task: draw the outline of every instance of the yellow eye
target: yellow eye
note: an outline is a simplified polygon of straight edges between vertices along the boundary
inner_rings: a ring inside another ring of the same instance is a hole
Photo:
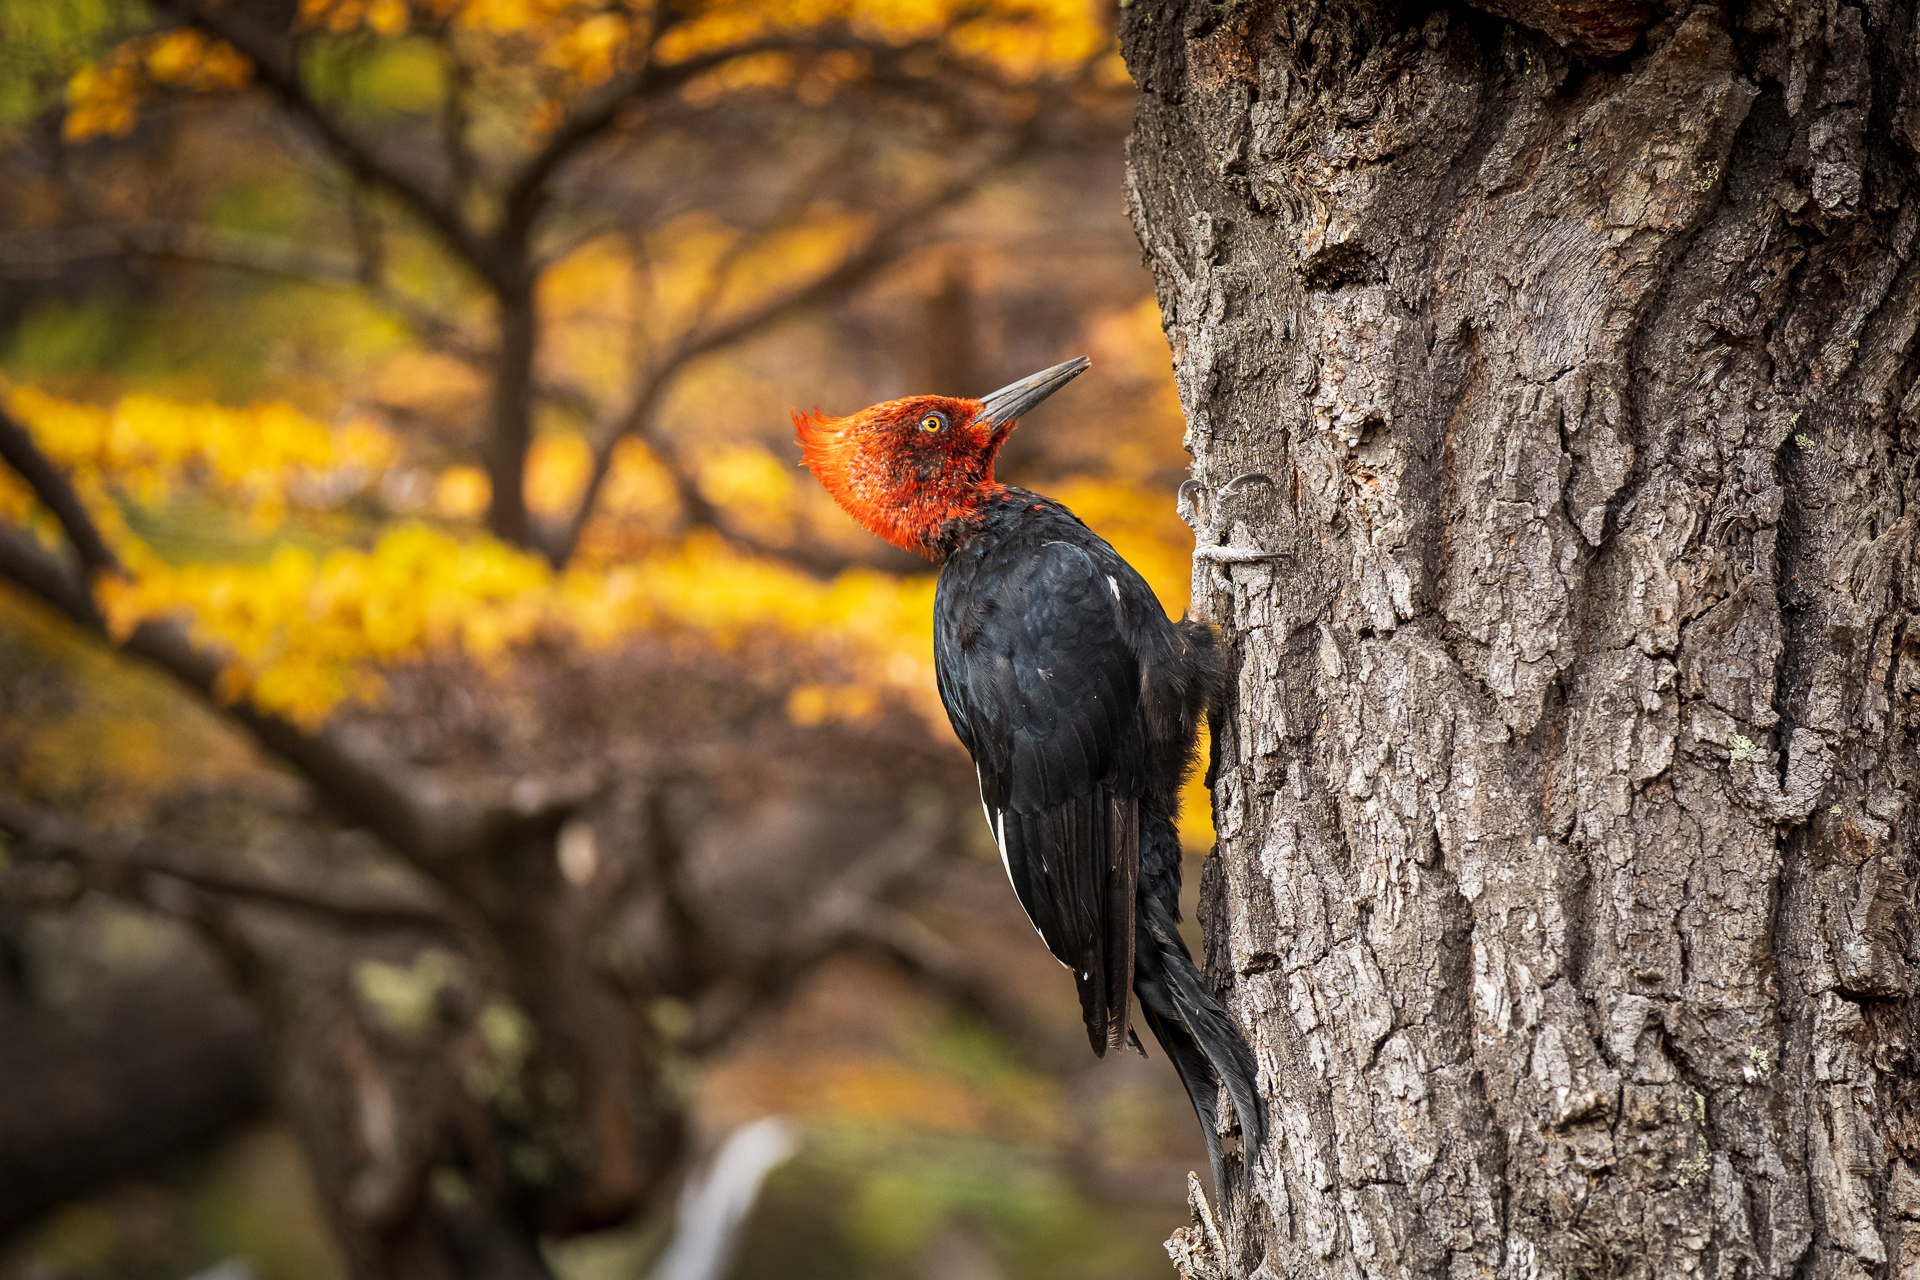
[[[936,413],[930,413],[921,419],[919,425],[922,430],[930,433],[939,432],[946,424],[944,417]]]

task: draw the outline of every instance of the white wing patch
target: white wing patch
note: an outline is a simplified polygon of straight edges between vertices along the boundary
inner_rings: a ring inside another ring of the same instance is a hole
[[[995,840],[1003,866],[1011,885],[1012,881],[1010,865],[1004,833],[1004,814],[997,815],[988,807],[984,792],[984,780],[980,768],[976,764],[976,776],[980,787],[982,809],[988,823],[989,829]]]
[[[1115,576],[1111,575],[1107,575],[1107,580],[1109,584],[1116,603],[1121,602],[1121,591]]]
[[[1012,886],[1013,882],[1004,830],[1004,812],[997,814],[988,807],[984,793],[984,782],[979,766],[976,764],[976,776],[980,783],[982,809],[996,843],[1004,869]],[[1030,915],[1026,915],[1031,927],[1035,929],[1036,934],[1051,955],[1052,947]],[[1070,966],[1054,957],[1063,968],[1071,970]],[[1021,904],[1025,916],[1025,906]],[[1016,902],[1018,895],[1016,888]]]

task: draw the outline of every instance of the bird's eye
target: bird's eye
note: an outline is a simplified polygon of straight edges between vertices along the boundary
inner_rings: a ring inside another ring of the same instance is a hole
[[[945,416],[936,412],[925,414],[918,424],[922,430],[931,433],[936,433],[942,430],[947,424]]]

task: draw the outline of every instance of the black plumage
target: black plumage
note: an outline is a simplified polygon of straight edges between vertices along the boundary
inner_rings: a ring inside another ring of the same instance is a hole
[[[1252,1055],[1195,967],[1177,928],[1182,859],[1174,824],[1181,784],[1192,764],[1197,726],[1221,680],[1213,636],[1205,624],[1171,621],[1144,580],[1108,544],[1058,503],[1018,488],[1001,488],[942,531],[935,550],[946,554],[935,603],[935,654],[939,690],[955,730],[975,762],[987,817],[1018,898],[1050,952],[1072,972],[1094,1052],[1137,1042],[1129,1023],[1129,988],[1139,1001],[1143,1020],[1175,1065],[1201,1121],[1218,1183],[1222,1156],[1217,1122],[1218,1088],[1225,1085],[1250,1152],[1265,1134]]]
[[[1222,679],[1212,631],[1201,623],[1170,621],[1144,580],[1104,541],[1055,501],[994,481],[994,458],[1021,417],[1084,372],[1091,362],[1080,356],[975,399],[917,395],[878,404],[843,418],[793,413],[802,458],[834,499],[867,529],[894,544],[944,561],[935,606],[936,668],[940,692],[953,726],[976,763],[984,809],[1017,896],[1050,951],[1072,971],[1094,1051],[1139,1043],[1129,1022],[1129,990],[1139,1001],[1142,1019],[1173,1061],[1201,1120],[1218,1186],[1222,1169],[1217,1095],[1227,1089],[1250,1159],[1265,1135],[1252,1055],[1195,967],[1177,928],[1182,857],[1174,824],[1182,781],[1191,766],[1198,725]]]

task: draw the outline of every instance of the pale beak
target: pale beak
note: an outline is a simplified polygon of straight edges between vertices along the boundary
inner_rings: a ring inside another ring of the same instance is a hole
[[[1084,355],[1036,373],[991,393],[982,399],[983,408],[974,421],[975,426],[999,427],[1009,425],[1057,391],[1090,366],[1090,360]]]

